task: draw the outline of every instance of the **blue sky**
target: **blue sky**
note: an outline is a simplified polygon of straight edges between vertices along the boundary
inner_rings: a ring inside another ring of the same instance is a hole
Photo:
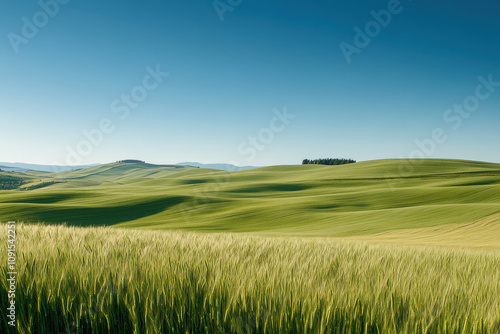
[[[225,0],[213,1],[111,1],[45,0],[34,2],[9,0],[2,3],[0,14],[0,161],[51,164],[74,164],[101,163],[134,157],[154,163],[201,162],[230,162],[241,165],[299,164],[304,158],[341,157],[363,160],[405,157],[442,157],[499,162],[500,125],[500,4],[493,1],[458,2],[454,1],[315,1]],[[346,56],[340,45],[348,45],[358,51]],[[453,111],[454,104],[468,104],[468,110]],[[440,138],[432,138],[436,129]],[[355,36],[360,30],[365,38]]]

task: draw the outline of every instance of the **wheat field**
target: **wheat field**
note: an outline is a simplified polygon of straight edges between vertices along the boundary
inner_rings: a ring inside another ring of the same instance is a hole
[[[499,333],[500,327],[500,254],[493,251],[444,248],[372,245],[357,241],[345,241],[328,238],[271,237],[239,234],[205,234],[165,231],[128,230],[105,227],[78,228],[74,227],[18,224],[18,283],[16,299],[18,333]],[[0,286],[1,308],[7,308],[7,282],[3,279]],[[1,333],[14,333],[2,315],[0,326]],[[6,255],[2,251],[1,269],[6,274]],[[0,244],[6,244],[6,233],[1,233]]]

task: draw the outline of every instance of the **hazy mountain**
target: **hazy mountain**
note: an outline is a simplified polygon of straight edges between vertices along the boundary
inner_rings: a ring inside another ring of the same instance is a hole
[[[253,169],[258,168],[260,167],[252,166],[243,166],[241,167],[230,164],[224,164],[220,163],[212,164],[205,164],[194,162],[181,162],[183,163],[178,163],[178,165],[189,166],[203,168],[215,169],[219,170],[230,171],[235,171]]]
[[[21,172],[31,170],[49,172],[58,172],[72,170],[85,168],[100,165],[98,164],[87,165],[71,166],[49,165],[28,164],[24,163],[17,163],[0,162],[0,169],[6,171],[10,171]]]
[[[84,168],[97,166],[100,164],[83,165],[73,166],[51,165],[44,165],[21,163],[15,162],[17,163],[0,162],[0,169],[4,171],[10,171],[21,172],[31,170],[47,172],[60,172],[64,171],[82,169]],[[255,166],[245,166],[241,167],[230,164],[224,164],[220,163],[212,164],[205,164],[194,162],[183,162],[176,165],[178,165],[214,169],[219,170],[232,171],[247,170],[249,169],[260,168]]]
[[[1,171],[14,172],[24,172],[28,170],[26,169],[16,167],[12,167],[0,165],[0,169]]]

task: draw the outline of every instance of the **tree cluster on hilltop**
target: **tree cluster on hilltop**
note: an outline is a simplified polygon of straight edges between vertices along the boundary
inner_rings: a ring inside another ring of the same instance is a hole
[[[302,163],[303,165],[310,164],[329,165],[343,165],[345,164],[356,163],[356,160],[350,159],[329,158],[327,159],[316,159],[314,160],[304,159]]]
[[[145,163],[145,161],[131,159],[128,159],[124,160],[116,161],[119,163]]]

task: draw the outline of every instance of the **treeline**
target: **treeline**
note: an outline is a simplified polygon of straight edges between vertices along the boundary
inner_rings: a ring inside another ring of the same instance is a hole
[[[145,161],[130,159],[125,159],[127,160],[122,160],[116,162],[118,163],[145,163]]]
[[[49,186],[59,182],[53,181],[49,181],[47,182],[43,182],[25,187],[19,189],[22,191],[28,191],[37,189]]]
[[[19,188],[24,182],[24,179],[17,177],[6,175],[0,175],[0,190],[10,190]]]
[[[331,158],[327,159],[316,159],[314,160],[304,159],[302,163],[303,165],[310,164],[329,165],[341,165],[353,163],[356,163],[356,161],[352,159],[340,159],[336,158],[334,159]]]

